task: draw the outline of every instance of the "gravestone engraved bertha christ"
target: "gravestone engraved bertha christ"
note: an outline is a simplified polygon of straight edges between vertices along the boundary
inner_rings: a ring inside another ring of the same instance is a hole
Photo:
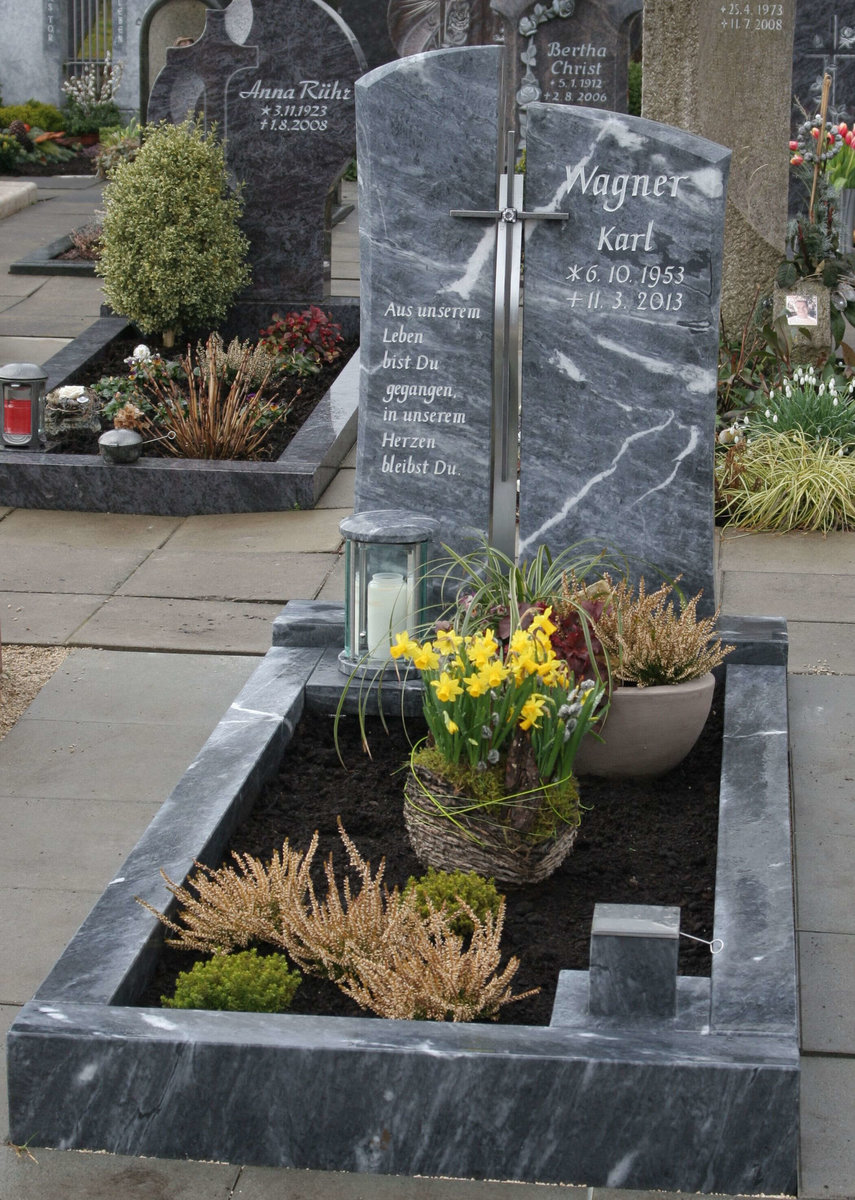
[[[557,549],[588,537],[636,558],[636,577],[646,561],[673,577],[681,572],[690,595],[703,588],[705,609],[713,608],[713,458],[725,193],[730,151],[716,144],[637,117],[536,104],[529,111],[526,207],[570,211],[567,224],[539,223],[527,226],[526,237],[520,497],[520,553],[529,558],[542,543]]]
[[[235,0],[225,13],[209,13],[203,35],[193,46],[168,50],[167,65],[154,83],[149,108],[150,119],[184,120],[188,96],[209,122],[216,120],[226,143],[227,164],[232,175],[243,184],[245,206],[241,225],[249,240],[252,271],[251,298],[257,301],[319,301],[329,292],[330,193],[352,158],[355,141],[354,82],[366,67],[360,48],[340,16],[321,0]]]

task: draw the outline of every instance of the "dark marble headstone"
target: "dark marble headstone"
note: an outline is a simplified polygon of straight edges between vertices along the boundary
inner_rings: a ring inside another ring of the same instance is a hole
[[[832,84],[829,102],[830,115],[836,119],[851,121],[855,111],[855,10],[850,0],[798,0],[796,11],[793,58],[792,93],[812,118],[819,111],[824,73],[831,75]],[[803,119],[796,107],[794,114],[794,125],[800,124]]]
[[[387,19],[388,0],[339,0],[334,6],[352,31],[364,53],[369,70],[394,60],[399,57],[389,34]]]
[[[389,26],[391,38],[401,56],[449,46],[500,43],[505,46],[508,99],[506,119],[524,133],[524,113],[529,102],[542,101],[626,111],[628,64],[632,39],[640,34],[640,16],[644,0],[552,0],[548,3],[513,0],[389,0]]]
[[[643,6],[642,0],[552,0],[551,5],[524,3],[519,0],[493,0],[493,6],[508,17],[507,40],[512,93],[519,112],[524,113],[530,103],[541,101],[626,112],[627,106],[628,67],[632,26]]]
[[[149,119],[181,120],[186,114],[185,104],[204,111],[207,121],[216,120],[225,138],[227,163],[235,178],[243,183],[245,204],[242,226],[248,237],[253,275],[249,296],[253,301],[318,301],[328,293],[331,190],[353,156],[355,128],[354,83],[366,66],[359,46],[340,16],[321,0],[290,0],[285,10],[280,0],[236,0],[226,13],[209,12],[203,37],[190,47],[170,50],[166,67],[154,84],[149,105]]]
[[[529,222],[526,238],[520,501],[520,551],[526,558],[544,543],[554,551],[588,537],[633,558],[636,578],[651,563],[671,576],[681,573],[690,595],[703,588],[706,608],[713,607],[713,454],[724,209],[730,152],[718,145],[667,126],[605,112],[539,104],[530,109],[526,181],[526,209],[570,212],[568,222]]]
[[[404,507],[440,521],[438,541],[471,550],[488,529],[490,488],[491,382],[495,224],[450,217],[450,210],[495,208],[499,48],[463,48],[407,58],[374,71],[357,84],[358,159],[360,167],[361,278],[361,379],[355,511]]]

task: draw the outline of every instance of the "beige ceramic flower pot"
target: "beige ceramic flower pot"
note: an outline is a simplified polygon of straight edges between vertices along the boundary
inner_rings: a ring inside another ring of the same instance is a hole
[[[691,750],[702,731],[711,707],[715,681],[711,672],[698,679],[670,686],[616,688],[612,694],[610,709],[600,732],[602,743],[589,734],[584,738],[576,757],[574,771],[577,775],[592,775],[618,778],[662,775],[679,764]]]

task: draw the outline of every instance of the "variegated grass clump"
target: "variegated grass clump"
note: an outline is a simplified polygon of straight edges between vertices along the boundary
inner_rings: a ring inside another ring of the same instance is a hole
[[[477,914],[462,902],[473,929],[468,939],[453,933],[453,916],[440,907],[422,916],[415,900],[383,885],[384,863],[373,873],[339,823],[339,831],[358,884],[354,890],[348,877],[339,889],[330,857],[325,866],[326,896],[318,898],[310,874],[318,842],[317,832],[305,854],[292,850],[287,841],[267,865],[249,855],[233,854],[237,867],[209,868],[197,863],[195,875],[182,887],[163,875],[168,888],[180,906],[175,921],[140,899],[170,931],[169,945],[223,955],[259,941],[277,947],[305,972],[329,978],[361,1007],[388,1018],[466,1021],[481,1017],[497,1018],[501,1006],[534,993],[511,994],[511,981],[520,964],[514,957],[500,970],[500,942],[504,921],[504,900],[496,913]]]
[[[720,664],[733,647],[723,645],[716,632],[718,609],[711,617],[699,618],[696,609],[702,593],[683,603],[678,612],[673,600],[674,584],[666,583],[652,593],[647,593],[643,577],[639,583],[637,594],[625,579],[614,588],[595,626],[595,631],[609,659],[612,677],[621,683],[634,684],[639,687],[671,685],[699,678]]]
[[[717,458],[715,470],[718,514],[729,524],[764,531],[811,531],[850,530],[855,528],[855,460],[837,443],[827,439],[813,440],[798,429],[782,435],[755,436],[750,442],[731,447]]]

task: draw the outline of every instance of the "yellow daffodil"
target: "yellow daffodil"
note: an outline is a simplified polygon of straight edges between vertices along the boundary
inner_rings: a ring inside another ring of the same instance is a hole
[[[412,656],[413,663],[417,670],[436,670],[439,666],[439,658],[430,643],[426,642],[415,651]]]
[[[455,721],[453,721],[446,711],[443,711],[444,722],[447,730],[452,735],[459,732],[459,727]]]
[[[443,671],[440,675],[439,679],[431,681],[431,686],[436,689],[437,698],[442,702],[448,702],[463,694],[463,689],[458,679],[452,677],[447,672]]]
[[[489,686],[482,674],[472,674],[464,679],[468,695],[474,698],[482,696],[489,690]]]
[[[420,650],[420,646],[418,642],[411,638],[407,631],[396,634],[395,642],[390,648],[390,654],[393,659],[401,657],[413,658],[416,653]]]
[[[493,630],[490,629],[472,638],[467,645],[466,652],[471,664],[477,668],[481,668],[492,659],[497,657],[500,649]]]
[[[497,661],[488,663],[479,671],[479,675],[485,682],[486,688],[491,689],[500,687],[509,674],[508,669],[502,662]]]
[[[438,632],[434,642],[434,648],[439,655],[449,655],[454,654],[463,641],[462,636],[451,630],[442,630]]]
[[[525,702],[521,710],[521,718],[519,725],[522,730],[527,730],[538,725],[538,720],[543,713],[546,706],[547,701],[546,697],[534,692]]]
[[[557,630],[557,625],[552,622],[550,618],[552,611],[551,605],[544,610],[543,614],[539,614],[532,619],[529,625],[529,629],[543,632],[549,639]]]

